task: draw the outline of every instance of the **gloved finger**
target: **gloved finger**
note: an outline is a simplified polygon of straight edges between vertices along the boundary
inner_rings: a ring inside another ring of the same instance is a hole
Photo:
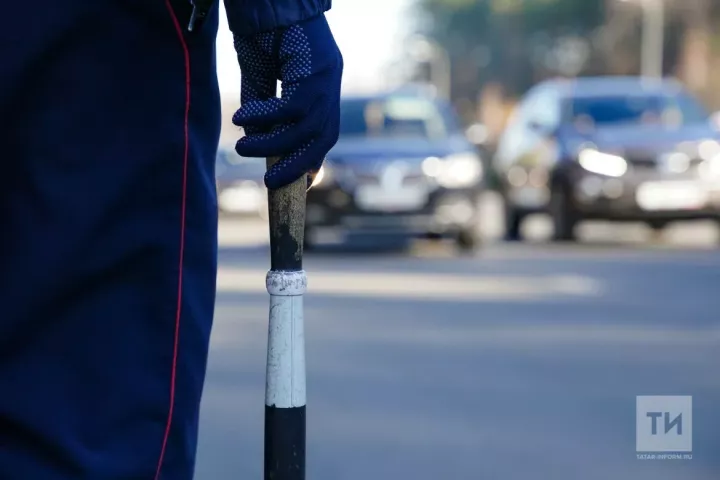
[[[241,105],[252,102],[265,101],[276,97],[277,82],[270,76],[263,76],[258,74],[258,71],[251,74],[246,74],[242,76],[241,85]],[[246,134],[258,133],[264,130],[263,128],[245,127]]]
[[[312,105],[317,100],[317,96],[299,87],[293,95],[284,92],[281,98],[272,98],[265,100],[253,100],[242,103],[240,108],[234,114],[232,120],[236,126],[247,127],[263,127],[280,124],[295,123],[307,115]]]
[[[317,165],[321,164],[325,156],[334,145],[337,139],[332,134],[325,129],[322,135],[308,142],[295,152],[283,158],[275,164],[266,172],[264,180],[268,189],[277,189],[294,182],[308,172],[314,169]]]
[[[320,136],[327,117],[328,107],[325,101],[321,98],[313,107],[310,114],[296,124],[275,126],[269,133],[256,133],[246,130],[247,135],[237,141],[235,148],[237,153],[242,156],[253,157],[284,156],[299,149],[310,139]]]
[[[243,100],[266,100],[272,98],[276,98],[277,90],[277,80],[273,71],[257,70],[250,70],[246,69],[241,71],[240,83],[241,89],[241,95]]]
[[[280,98],[272,98],[265,100],[250,100],[242,104],[233,117],[233,123],[238,126],[245,127],[264,127],[281,124],[295,123],[310,114],[313,106],[318,99],[327,95],[327,87],[338,83],[338,75],[341,71],[341,62],[335,60],[332,66],[305,76],[301,74],[295,75],[296,79],[282,82],[282,94]],[[304,68],[301,62],[299,66],[288,65],[289,70]]]
[[[269,31],[250,36],[241,36],[233,35],[233,42],[239,64],[242,74],[252,73],[256,73],[260,76],[269,76],[276,79],[279,76],[278,65],[274,54],[276,37],[275,32]]]

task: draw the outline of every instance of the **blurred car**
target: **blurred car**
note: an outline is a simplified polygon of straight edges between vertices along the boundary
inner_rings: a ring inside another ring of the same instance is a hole
[[[715,111],[711,113],[710,118],[711,123],[714,129],[720,131],[720,111]]]
[[[697,219],[717,219],[720,205],[720,137],[704,107],[680,84],[671,80],[645,80],[634,77],[598,77],[570,80],[548,80],[531,89],[521,101],[501,138],[492,165],[500,181],[506,214],[506,236],[509,241],[521,238],[521,223],[526,215],[539,212],[549,213],[552,219],[555,240],[572,241],[576,239],[576,225],[584,219],[642,221],[658,232],[671,221]]]
[[[403,242],[415,237],[438,238],[452,238],[462,250],[473,250],[479,243],[477,224],[477,199],[482,186],[483,172],[482,162],[473,144],[467,140],[455,114],[449,104],[417,91],[400,91],[381,95],[344,97],[341,102],[340,139],[331,151],[307,198],[306,233],[306,246],[311,248],[318,245],[380,245],[386,242]]]
[[[222,148],[218,150],[216,166],[216,180],[218,196],[218,206],[221,214],[236,216],[242,216],[267,218],[267,194],[263,179],[266,168],[266,160],[262,158],[250,158],[242,157],[233,150]]]

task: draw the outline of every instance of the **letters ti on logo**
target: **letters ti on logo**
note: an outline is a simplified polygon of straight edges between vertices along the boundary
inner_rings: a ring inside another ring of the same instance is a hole
[[[692,396],[637,396],[636,403],[636,452],[692,452]]]

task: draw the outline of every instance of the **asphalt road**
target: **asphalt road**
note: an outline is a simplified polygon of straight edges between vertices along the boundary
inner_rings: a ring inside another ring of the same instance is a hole
[[[308,480],[527,480],[717,480],[720,476],[720,259],[716,230],[708,225],[674,227],[661,239],[650,239],[642,226],[588,226],[583,245],[559,248],[542,242],[547,229],[541,219],[529,227],[533,241],[526,245],[507,245],[491,242],[474,258],[456,257],[448,247],[424,245],[407,254],[307,254],[305,264],[310,283],[305,305],[308,373]],[[198,480],[262,479],[263,414],[268,302],[263,279],[269,264],[265,227],[259,223],[225,222],[221,227],[221,265],[216,320],[204,400],[197,472]],[[636,395],[692,395],[692,460],[639,460],[636,453]],[[488,237],[497,233],[488,221]]]

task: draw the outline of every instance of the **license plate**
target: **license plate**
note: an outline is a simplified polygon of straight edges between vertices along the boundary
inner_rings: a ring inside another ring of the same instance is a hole
[[[637,190],[636,195],[636,200],[638,204],[642,209],[650,211],[667,210],[689,210],[702,208],[706,203],[708,199],[707,191],[699,184],[691,182],[649,182],[640,185]]]
[[[416,210],[421,208],[428,202],[428,192],[426,188],[422,187],[406,187],[394,189],[387,189],[374,185],[360,186],[355,193],[355,201],[358,207],[364,210],[373,211],[403,211]]]

